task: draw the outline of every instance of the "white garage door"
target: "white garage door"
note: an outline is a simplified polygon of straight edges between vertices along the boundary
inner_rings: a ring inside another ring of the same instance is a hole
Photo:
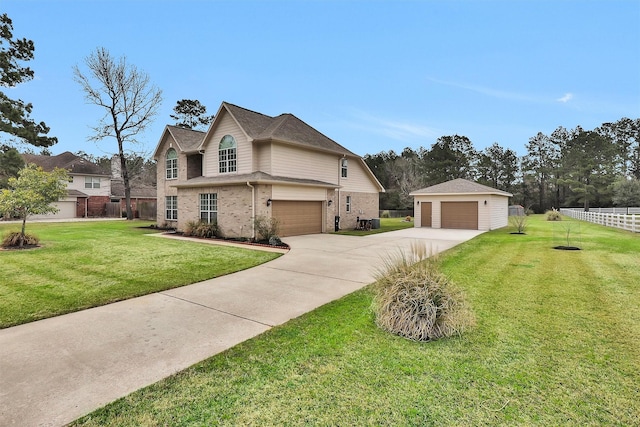
[[[56,214],[39,215],[35,215],[29,218],[36,219],[61,219],[76,218],[76,201],[60,201],[53,204],[60,210]]]

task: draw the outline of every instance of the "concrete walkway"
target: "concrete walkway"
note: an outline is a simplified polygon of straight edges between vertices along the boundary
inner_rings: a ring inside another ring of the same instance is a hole
[[[114,400],[166,377],[261,333],[373,282],[373,275],[385,255],[410,248],[411,242],[422,239],[434,253],[446,250],[481,233],[476,231],[425,229],[413,228],[394,232],[358,237],[328,234],[290,237],[285,239],[292,249],[276,260],[248,270],[191,285],[75,313],[0,330],[0,427],[61,426]]]

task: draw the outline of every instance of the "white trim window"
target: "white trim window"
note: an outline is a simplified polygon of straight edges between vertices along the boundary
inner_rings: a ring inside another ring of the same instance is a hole
[[[200,221],[210,224],[217,224],[217,193],[204,193],[200,195]]]
[[[178,213],[177,204],[177,196],[165,196],[165,216],[166,220],[177,220]]]
[[[178,156],[176,150],[170,147],[166,154],[166,179],[178,179]]]
[[[352,203],[351,196],[346,196],[345,208],[347,213],[351,212]]]
[[[343,178],[347,178],[348,174],[348,161],[346,158],[342,158],[344,159],[341,159],[341,177]]]
[[[225,135],[221,140],[219,146],[219,173],[223,173],[236,172],[237,168],[237,145],[235,139],[230,135]]]
[[[87,189],[96,189],[100,188],[101,181],[100,177],[96,177],[86,176],[85,179],[85,184],[84,188]]]

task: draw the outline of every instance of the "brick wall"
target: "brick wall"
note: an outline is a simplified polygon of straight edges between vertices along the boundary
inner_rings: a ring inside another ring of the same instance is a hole
[[[347,229],[355,227],[357,217],[370,219],[379,217],[379,193],[365,193],[340,191],[340,229]],[[351,195],[351,211],[346,213],[346,197]]]
[[[105,215],[105,204],[110,201],[110,196],[90,196],[87,200],[87,217],[101,217]]]

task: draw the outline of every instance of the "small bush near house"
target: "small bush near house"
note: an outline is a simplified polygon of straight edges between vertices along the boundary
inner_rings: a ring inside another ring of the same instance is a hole
[[[444,275],[438,271],[436,261],[429,257],[426,248],[415,245],[409,255],[402,253],[398,257],[389,259],[379,273],[376,282],[373,286],[374,294],[372,305],[377,325],[388,332],[416,341],[429,341],[461,334],[475,324],[475,316],[466,302],[463,292],[458,288]]]
[[[206,223],[202,221],[189,221],[186,226],[183,236],[191,236],[205,238],[209,238],[220,237],[220,231],[218,226],[214,223]]]
[[[273,241],[275,237],[275,239],[279,240],[279,223],[278,219],[272,217],[268,218],[264,216],[258,216],[255,220],[255,226],[259,241]]]
[[[21,233],[19,232],[10,232],[9,234],[5,235],[0,246],[4,248],[12,248],[19,247],[20,243]],[[23,244],[29,246],[39,245],[39,240],[36,236],[29,234],[24,234],[24,240]]]
[[[562,219],[560,212],[559,212],[556,210],[550,210],[552,211],[547,211],[545,214],[547,222],[548,221],[561,221]]]

